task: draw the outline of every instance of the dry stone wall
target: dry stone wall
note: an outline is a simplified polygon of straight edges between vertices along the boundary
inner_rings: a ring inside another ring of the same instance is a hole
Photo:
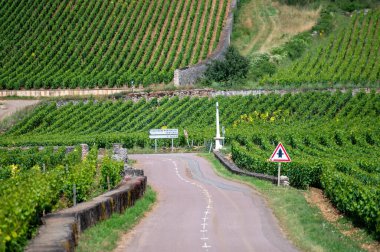
[[[74,251],[77,244],[81,232],[102,220],[108,219],[114,213],[123,213],[128,208],[134,205],[135,201],[143,195],[146,189],[147,181],[147,177],[136,177],[125,183],[118,188],[100,196],[95,198],[89,202],[81,203],[74,207],[63,210],[53,214],[49,214],[43,218],[44,225],[39,228],[38,235],[30,242],[25,251],[29,252],[52,251]]]
[[[174,73],[174,85],[177,86],[192,84],[196,83],[197,80],[202,77],[207,68],[208,64],[215,60],[219,60],[223,59],[226,51],[230,44],[231,36],[233,27],[233,23],[234,17],[233,12],[236,7],[238,0],[232,0],[231,3],[227,19],[224,27],[217,47],[215,51],[205,60],[195,65],[186,67],[180,69],[176,69]]]

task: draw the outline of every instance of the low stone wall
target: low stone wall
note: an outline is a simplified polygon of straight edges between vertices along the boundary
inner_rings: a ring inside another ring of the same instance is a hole
[[[306,89],[284,89],[264,90],[260,89],[246,90],[223,90],[201,89],[189,89],[170,91],[143,92],[130,93],[124,96],[126,100],[131,99],[129,100],[137,101],[140,99],[145,99],[149,100],[154,98],[171,97],[177,96],[181,98],[188,96],[197,97],[204,97],[231,96],[239,96],[258,95],[277,94],[284,95],[289,93],[294,94],[314,91],[323,92],[344,92],[342,93],[350,92],[354,95],[360,92],[370,93],[371,91],[375,91],[376,93],[380,93],[380,88],[356,88],[352,89],[344,88],[335,88],[317,89],[310,88]]]
[[[133,88],[125,87],[123,88],[116,88],[94,89],[56,89],[26,90],[0,90],[0,97],[16,96],[21,97],[54,97],[75,96],[104,96],[122,93],[127,92],[141,91],[143,89],[137,88],[139,89]]]
[[[29,244],[25,251],[33,252],[48,251],[74,251],[78,241],[81,232],[94,225],[98,222],[109,218],[114,213],[123,213],[125,209],[134,205],[135,201],[143,195],[146,189],[147,181],[147,177],[137,177],[125,183],[118,188],[110,191],[88,202],[81,203],[74,207],[63,210],[53,214],[49,214],[43,218],[44,225],[39,228],[38,234]]]
[[[239,175],[243,175],[253,177],[272,182],[272,183],[277,184],[278,182],[278,178],[274,176],[263,174],[250,172],[242,170],[238,167],[232,162],[225,158],[220,152],[214,150],[214,154],[217,159],[229,170],[234,173]],[[280,180],[280,184],[283,185],[287,186],[289,185],[289,181],[288,177],[284,176],[281,176]]]
[[[232,0],[231,3],[227,19],[225,25],[221,34],[219,42],[217,47],[215,51],[205,60],[195,65],[186,67],[180,69],[176,69],[174,73],[174,85],[177,86],[192,84],[196,83],[197,80],[203,75],[207,68],[207,65],[214,60],[219,60],[223,59],[226,51],[230,44],[231,37],[233,26],[234,15],[233,14],[235,8],[237,4],[237,0]]]
[[[281,89],[265,90],[261,89],[243,90],[223,90],[201,89],[192,89],[189,88],[185,89],[170,91],[160,91],[148,92],[140,90],[135,90],[132,92],[128,92],[121,90],[112,94],[120,94],[127,100],[131,100],[136,101],[140,99],[147,99],[167,97],[177,96],[182,97],[188,96],[205,97],[228,96],[233,96],[240,95],[244,96],[251,95],[263,95],[275,93],[276,94],[281,94],[281,95],[289,93],[295,94],[296,93],[301,93],[311,91],[334,92],[340,91],[341,92],[345,92],[352,91],[353,95],[359,92],[364,92],[368,93],[373,89],[376,93],[380,93],[380,88],[355,88],[351,89],[347,88],[334,88],[316,89],[312,88],[290,89]],[[7,92],[13,92],[15,96],[39,97],[40,95],[33,90],[23,90],[23,95],[18,94],[17,90],[12,91],[6,90],[0,90],[0,97],[8,95],[1,95]],[[63,106],[69,102],[73,102],[74,104],[79,103],[78,99],[72,98],[74,99],[68,99],[57,101],[57,106]],[[81,96],[81,94],[76,94],[72,96]],[[53,89],[51,92],[56,92]],[[58,89],[57,92],[61,92]],[[111,93],[109,96],[112,97]],[[60,96],[58,95],[52,95],[55,96]]]

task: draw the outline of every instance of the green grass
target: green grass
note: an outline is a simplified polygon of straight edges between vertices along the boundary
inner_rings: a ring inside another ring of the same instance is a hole
[[[303,251],[364,251],[357,242],[345,236],[332,224],[323,218],[322,214],[318,208],[309,204],[306,200],[304,194],[309,192],[292,188],[278,187],[269,182],[264,181],[249,177],[236,175],[227,170],[212,154],[202,154],[200,155],[211,162],[217,174],[225,178],[245,183],[251,186],[265,198],[269,206],[273,211],[286,235],[293,243],[297,247]]]
[[[93,227],[86,230],[80,237],[78,246],[76,251],[89,251],[93,252],[98,251],[111,251],[115,249],[120,238],[122,234],[130,230],[143,218],[145,213],[151,209],[153,205],[156,200],[156,193],[148,186],[144,196],[139,200],[138,200],[134,206],[126,210],[124,214],[114,214],[111,218],[100,223]]]

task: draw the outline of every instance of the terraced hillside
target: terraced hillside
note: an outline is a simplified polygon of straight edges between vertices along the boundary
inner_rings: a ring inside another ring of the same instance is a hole
[[[140,147],[152,147],[155,142],[148,137],[148,129],[166,127],[180,129],[180,139],[175,141],[177,145],[188,146],[182,130],[187,129],[190,141],[197,145],[203,145],[205,139],[212,140],[215,133],[215,101],[220,102],[221,122],[226,128],[226,142],[232,146],[232,157],[239,166],[250,171],[271,174],[276,174],[276,165],[267,161],[278,142],[284,143],[293,162],[283,166],[283,174],[289,176],[291,185],[302,188],[313,186],[322,188],[339,210],[346,213],[371,231],[380,234],[380,203],[378,154],[380,150],[380,94],[375,92],[352,95],[351,93],[308,92],[299,94],[221,97],[211,98],[154,98],[148,101],[143,99],[135,103],[131,101],[85,101],[61,103],[50,102],[41,105],[28,117],[21,121],[0,138],[0,145],[68,145],[85,142],[103,147],[121,141],[127,148]],[[169,146],[171,140],[159,140],[160,146]]]
[[[216,48],[229,7],[229,0],[206,0],[202,1],[188,0],[176,0],[170,1],[158,0],[150,1],[128,0],[99,1],[91,0],[66,1],[50,0],[34,1],[20,0],[12,1],[0,0],[0,89],[41,88],[61,88],[118,86],[134,84],[144,84],[168,82],[173,78],[173,71],[177,68],[196,63],[205,58]]]
[[[317,50],[310,51],[301,58],[289,66],[280,69],[274,76],[265,78],[260,82],[265,83],[290,84],[300,85],[304,83],[354,83],[354,84],[378,86],[380,82],[380,10],[372,10],[368,12],[366,11],[355,12],[352,16],[349,24],[345,27],[331,36],[325,45],[321,45]]]
[[[83,142],[105,144],[115,141],[122,142],[130,148],[134,145],[148,146],[152,143],[148,138],[148,129],[165,127],[187,129],[191,138],[202,144],[205,138],[213,139],[214,131],[214,124],[215,102],[218,101],[220,105],[222,123],[230,134],[234,133],[234,125],[243,114],[249,115],[255,111],[259,112],[258,117],[264,121],[272,118],[276,119],[276,123],[308,122],[312,119],[330,122],[339,121],[338,126],[344,129],[362,134],[373,129],[373,133],[378,131],[380,127],[376,128],[379,123],[378,118],[380,114],[380,94],[369,94],[355,95],[338,93],[334,95],[328,93],[308,92],[304,94],[292,95],[288,94],[283,96],[273,94],[260,96],[243,96],[205,98],[189,97],[181,98],[177,97],[146,100],[142,99],[137,102],[118,100],[120,101],[102,101],[90,100],[62,103],[46,102],[35,109],[33,113],[2,135],[0,141],[1,145],[24,144],[40,144],[44,145],[55,144],[63,144],[67,145]],[[181,144],[185,143],[183,136],[181,136]],[[377,138],[380,134],[374,134]],[[336,124],[331,127],[337,128]]]

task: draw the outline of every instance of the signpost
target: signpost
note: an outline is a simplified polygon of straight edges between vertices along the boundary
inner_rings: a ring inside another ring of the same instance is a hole
[[[291,160],[284,147],[282,144],[283,143],[279,143],[273,153],[270,159],[271,162],[278,162],[278,186],[280,186],[280,181],[281,167],[281,163],[284,162],[291,162]]]
[[[151,129],[149,132],[149,138],[155,140],[155,152],[157,152],[157,139],[171,139],[171,150],[173,151],[174,148],[173,145],[174,138],[178,138],[178,129]]]

